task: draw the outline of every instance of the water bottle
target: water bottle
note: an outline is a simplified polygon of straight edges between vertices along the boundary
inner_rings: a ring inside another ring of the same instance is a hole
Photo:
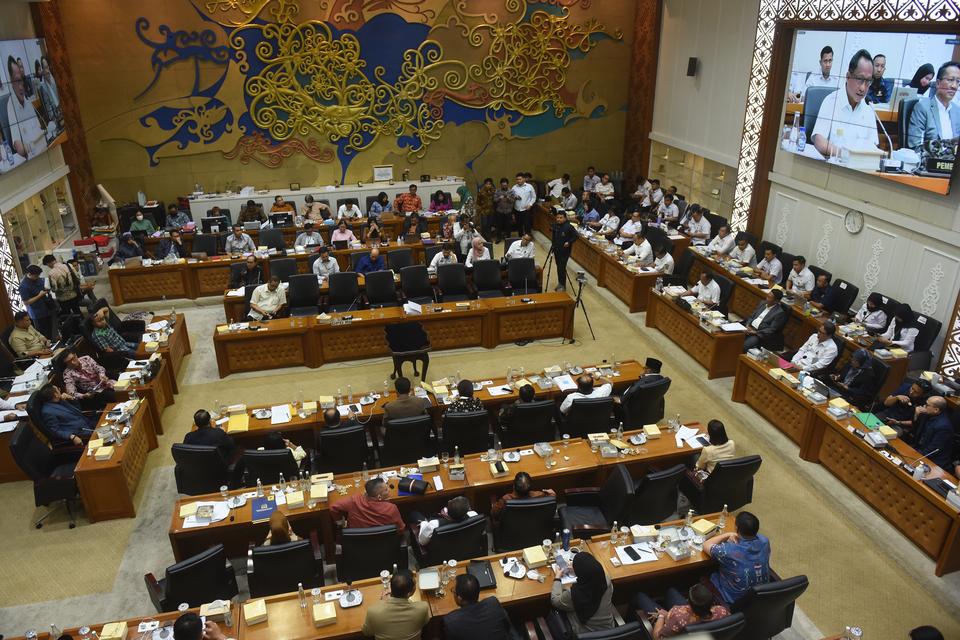
[[[279,477],[278,485],[281,491],[285,491],[286,487],[286,482],[283,474],[281,473],[280,472]]]
[[[299,605],[301,609],[306,609],[307,605],[307,600],[305,591],[302,582],[298,584],[298,593]]]
[[[800,126],[796,143],[798,152],[803,152],[805,148],[806,144],[806,136],[805,127]]]
[[[617,545],[618,541],[619,531],[618,522],[614,520],[611,530],[610,539],[610,543],[615,546]]]
[[[53,640],[57,640],[64,633],[60,629],[56,624],[50,624],[50,638]]]
[[[616,433],[616,435],[617,439],[622,441],[624,436],[623,431],[623,423],[624,422],[620,421]]]
[[[662,293],[663,291],[663,278],[659,276],[656,279],[655,284],[655,288],[658,293]]]
[[[461,464],[461,460],[458,446],[455,446],[454,457],[454,464],[458,465]]]
[[[723,504],[723,508],[718,521],[718,525],[721,530],[725,529],[727,520],[729,514],[728,512],[728,508],[727,504]]]
[[[364,483],[366,483],[370,478],[370,472],[365,461],[362,466],[362,472],[361,476]]]
[[[694,511],[691,509],[689,509],[686,515],[684,525],[686,527],[692,527]]]
[[[790,131],[789,138],[790,148],[796,148],[798,143],[800,123],[800,114],[795,112],[794,117],[794,121]]]
[[[131,387],[129,395],[129,400],[135,403],[137,402],[139,398],[135,388]]]
[[[562,547],[564,551],[569,551],[570,547],[571,536],[571,532],[569,528],[565,528],[562,532]]]
[[[257,478],[256,489],[256,496],[261,498],[264,497],[264,490],[263,485],[260,479],[261,478]]]

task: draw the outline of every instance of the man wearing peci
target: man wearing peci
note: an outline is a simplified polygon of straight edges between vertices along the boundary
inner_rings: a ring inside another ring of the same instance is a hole
[[[872,107],[865,100],[868,88],[873,79],[873,61],[868,51],[860,49],[851,57],[843,86],[825,97],[821,104],[811,138],[816,149],[825,157],[837,156],[841,148],[852,150],[874,150],[879,148],[879,137],[876,117]]]
[[[907,145],[913,149],[919,149],[926,142],[934,140],[950,140],[960,137],[960,106],[953,102],[960,84],[960,61],[950,61],[940,66],[935,83],[935,93],[928,98],[919,100],[912,111],[908,128]]]

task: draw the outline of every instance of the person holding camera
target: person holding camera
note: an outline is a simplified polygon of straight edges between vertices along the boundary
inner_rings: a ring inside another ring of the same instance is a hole
[[[558,284],[554,291],[566,291],[566,266],[570,256],[572,244],[577,240],[578,235],[573,225],[568,221],[566,213],[562,211],[556,214],[552,232],[552,250],[556,259]]]

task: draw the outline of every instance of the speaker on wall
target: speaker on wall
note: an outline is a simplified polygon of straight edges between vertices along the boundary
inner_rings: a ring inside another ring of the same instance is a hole
[[[690,57],[688,60],[687,75],[688,77],[692,77],[696,76],[697,72],[698,64],[698,58],[694,57]]]

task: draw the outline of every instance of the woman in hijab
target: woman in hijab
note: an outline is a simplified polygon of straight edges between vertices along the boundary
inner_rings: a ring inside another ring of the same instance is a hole
[[[931,85],[936,71],[931,63],[925,63],[918,68],[908,86],[916,88],[918,96],[924,96]]]
[[[919,332],[915,325],[915,317],[910,306],[904,303],[899,305],[894,313],[894,316],[886,330],[882,335],[878,336],[877,340],[886,346],[900,348],[909,353],[913,351],[915,340]]]
[[[865,349],[858,349],[851,356],[848,362],[838,373],[831,374],[833,385],[847,401],[857,407],[867,409],[870,405],[876,392],[872,364],[869,352]]]
[[[555,637],[567,637],[587,632],[609,629],[615,627],[614,608],[612,602],[613,586],[599,562],[590,553],[580,552],[574,556],[572,568],[577,580],[569,590],[561,585],[561,572],[557,573],[551,592],[551,604],[557,611],[548,618],[548,623]]]
[[[488,249],[485,245],[482,237],[477,236],[472,239],[471,248],[466,257],[465,262],[466,269],[472,267],[473,263],[477,261],[491,259],[490,253]]]

